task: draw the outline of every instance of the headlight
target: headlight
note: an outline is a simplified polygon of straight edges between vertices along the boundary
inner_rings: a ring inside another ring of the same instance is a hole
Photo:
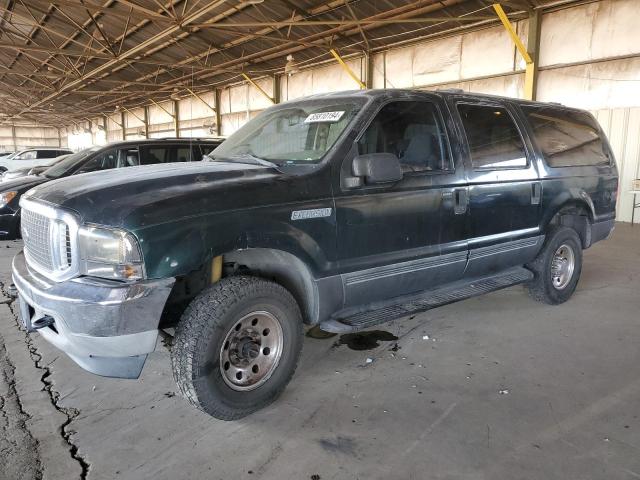
[[[4,192],[0,194],[0,208],[4,207],[17,195],[17,191],[7,191],[9,192]]]
[[[83,266],[82,273],[92,276],[130,281],[144,278],[144,266],[138,242],[132,234],[119,230],[88,226],[79,229],[79,244],[80,256]]]

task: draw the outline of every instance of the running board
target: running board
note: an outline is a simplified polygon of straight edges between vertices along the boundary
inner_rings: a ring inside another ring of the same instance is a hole
[[[321,322],[320,327],[324,331],[336,333],[350,333],[364,329],[399,318],[462,300],[530,281],[534,276],[532,272],[523,267],[515,267],[495,274],[468,280],[460,280],[432,290],[394,298],[390,300],[370,304],[365,307],[353,308],[347,308],[336,313],[328,320]]]

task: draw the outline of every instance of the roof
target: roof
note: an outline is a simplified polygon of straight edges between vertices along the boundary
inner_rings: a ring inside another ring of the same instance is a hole
[[[116,106],[131,108],[156,102],[209,92],[216,87],[245,81],[243,73],[254,79],[283,73],[287,55],[293,55],[299,69],[327,61],[335,62],[329,50],[333,48],[345,57],[384,50],[395,44],[411,42],[499,24],[490,2],[483,0],[238,0],[231,1],[147,0],[55,0],[0,0],[0,124],[18,121],[29,121],[49,125],[67,125],[71,122],[113,113]],[[511,20],[527,18],[528,10],[575,0],[509,0],[502,3]]]
[[[152,144],[166,143],[189,144],[197,143],[198,144],[209,144],[222,143],[225,139],[217,137],[218,138],[155,138],[131,140],[124,140],[109,142],[106,146],[129,145]]]

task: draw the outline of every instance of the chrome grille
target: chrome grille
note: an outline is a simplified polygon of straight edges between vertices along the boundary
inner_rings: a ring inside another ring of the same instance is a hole
[[[50,242],[51,238],[50,233],[50,226],[51,220],[45,216],[35,212],[26,209],[22,209],[21,216],[21,224],[22,236],[25,247],[25,251],[29,260],[37,266],[48,271],[53,271],[54,267]]]

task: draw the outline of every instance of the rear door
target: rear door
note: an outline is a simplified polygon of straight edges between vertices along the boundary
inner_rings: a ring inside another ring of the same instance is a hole
[[[437,96],[428,101],[423,97],[419,100],[394,100],[383,105],[356,142],[357,154],[380,153],[392,153],[399,157],[403,172],[403,180],[390,184],[357,186],[353,188],[342,187],[335,197],[338,232],[339,263],[342,269],[346,306],[357,305],[424,290],[432,286],[456,280],[462,276],[467,258],[467,232],[466,185],[463,166],[453,154],[449,144],[450,132],[446,107]],[[353,157],[345,160],[342,171],[350,171]]]
[[[532,148],[521,125],[517,122],[517,113],[508,102],[482,101],[462,97],[453,101],[466,145],[466,168],[469,187],[469,212],[470,216],[469,263],[464,275],[471,277],[522,264],[530,260],[535,254],[543,239],[539,228],[541,211],[540,204],[542,192]]]

